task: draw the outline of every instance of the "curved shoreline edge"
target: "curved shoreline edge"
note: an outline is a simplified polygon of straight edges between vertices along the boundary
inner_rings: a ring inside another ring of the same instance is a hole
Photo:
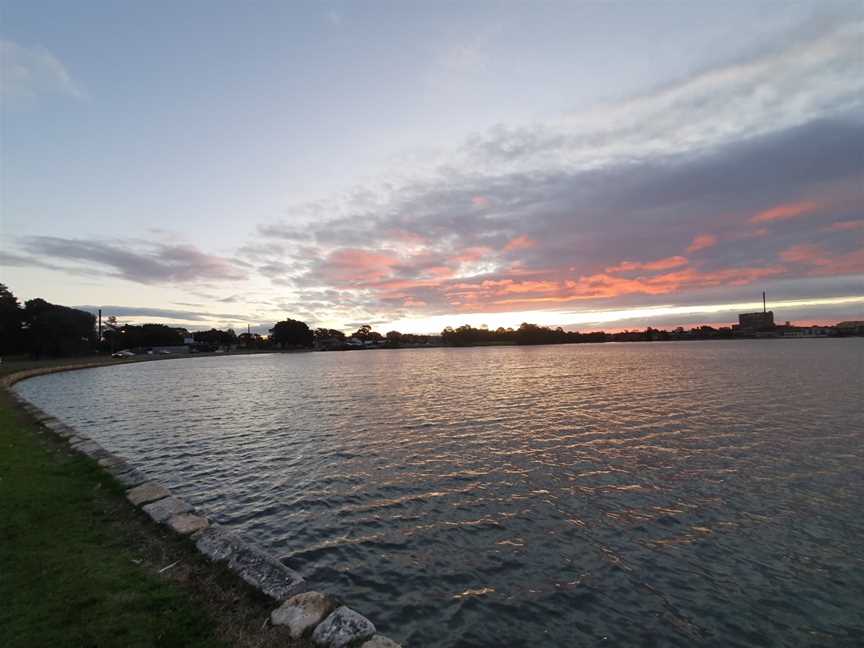
[[[378,633],[373,623],[347,606],[337,597],[308,589],[305,579],[259,546],[244,539],[238,534],[210,521],[207,517],[162,484],[152,479],[125,458],[111,453],[86,434],[64,423],[21,396],[12,386],[24,380],[48,374],[132,363],[87,362],[83,363],[28,369],[3,376],[0,383],[16,405],[25,411],[42,427],[67,444],[74,452],[87,456],[124,487],[129,503],[147,514],[155,523],[164,525],[192,542],[199,553],[212,562],[222,564],[252,587],[281,604],[270,616],[270,624],[287,626],[292,638],[310,637],[314,644],[323,648],[401,648],[398,643]]]

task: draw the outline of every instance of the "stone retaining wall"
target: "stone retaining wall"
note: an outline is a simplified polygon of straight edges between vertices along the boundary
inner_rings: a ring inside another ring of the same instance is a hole
[[[341,602],[338,598],[319,592],[307,590],[307,584],[303,577],[261,548],[218,524],[211,524],[206,516],[122,457],[114,455],[84,433],[69,426],[38,408],[11,389],[15,383],[35,376],[64,371],[104,366],[103,362],[27,370],[3,377],[2,384],[21,408],[27,412],[43,427],[66,442],[73,451],[91,458],[126,488],[126,496],[130,503],[151,517],[155,523],[166,525],[176,533],[190,538],[199,552],[212,561],[223,564],[246,582],[281,604],[271,615],[270,624],[287,626],[292,638],[309,637],[314,644],[323,648],[400,648],[396,642],[377,633],[373,623]]]

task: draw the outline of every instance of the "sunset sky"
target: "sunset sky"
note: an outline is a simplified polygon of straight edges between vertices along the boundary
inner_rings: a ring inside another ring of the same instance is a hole
[[[860,2],[587,3],[494,2],[50,3],[0,2],[2,137],[0,280],[22,300],[38,297],[70,306],[99,307],[122,321],[265,329],[284,317],[347,330],[368,322],[380,330],[435,332],[447,325],[517,326],[523,321],[588,329],[728,322],[760,304],[763,289],[779,320],[830,322],[864,318],[864,5]]]

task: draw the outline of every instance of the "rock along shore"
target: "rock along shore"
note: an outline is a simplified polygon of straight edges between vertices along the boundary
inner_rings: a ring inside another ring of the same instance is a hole
[[[90,458],[125,487],[128,501],[148,515],[155,523],[165,525],[180,535],[190,538],[199,552],[214,562],[223,564],[243,580],[280,604],[270,617],[270,624],[287,626],[292,638],[306,637],[321,648],[400,648],[399,644],[378,633],[370,620],[345,605],[336,597],[318,591],[309,591],[303,577],[261,548],[218,524],[211,524],[206,516],[124,458],[111,453],[81,430],[74,429],[29,402],[12,389],[13,385],[23,380],[44,374],[107,366],[99,361],[53,367],[42,367],[18,372],[2,377],[2,384],[9,392],[12,399],[42,426],[66,442],[72,450]]]

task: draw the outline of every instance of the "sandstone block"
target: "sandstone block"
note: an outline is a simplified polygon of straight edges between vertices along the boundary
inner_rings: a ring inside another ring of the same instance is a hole
[[[110,453],[106,453],[106,455],[99,459],[98,459],[97,463],[104,468],[108,469],[109,468],[123,466],[128,466],[125,459],[117,456]]]
[[[292,596],[283,605],[271,613],[270,621],[274,626],[279,625],[287,626],[291,637],[297,639],[310,632],[337,608],[337,604],[332,598],[320,592],[312,591]]]
[[[401,648],[401,645],[387,637],[379,634],[376,634],[369,640],[363,643],[360,648]]]
[[[212,560],[227,563],[228,568],[235,572],[245,581],[277,601],[283,601],[305,589],[305,582],[300,574],[289,568],[256,546],[245,542],[236,535],[217,525],[212,525],[200,534],[196,541],[196,548]]]
[[[140,485],[127,491],[127,498],[133,505],[138,506],[170,496],[170,491],[159,483],[151,481]]]
[[[105,457],[108,453],[99,443],[91,440],[87,440],[77,443],[72,446],[72,449],[93,459],[97,459]]]
[[[168,526],[181,535],[189,535],[198,531],[205,529],[209,526],[209,522],[206,517],[201,516],[189,513],[182,513],[184,514],[175,515],[168,519]]]
[[[142,472],[126,464],[125,467],[121,466],[114,466],[107,469],[110,474],[125,487],[130,488],[140,485],[148,481],[148,477]]]
[[[312,639],[315,644],[324,648],[344,648],[361,643],[373,637],[376,632],[375,626],[366,618],[355,611],[345,606],[340,606],[323,621],[313,632]]]
[[[167,522],[171,517],[192,511],[192,507],[183,500],[175,497],[167,497],[143,506],[142,510],[148,514],[153,520],[159,523]]]

